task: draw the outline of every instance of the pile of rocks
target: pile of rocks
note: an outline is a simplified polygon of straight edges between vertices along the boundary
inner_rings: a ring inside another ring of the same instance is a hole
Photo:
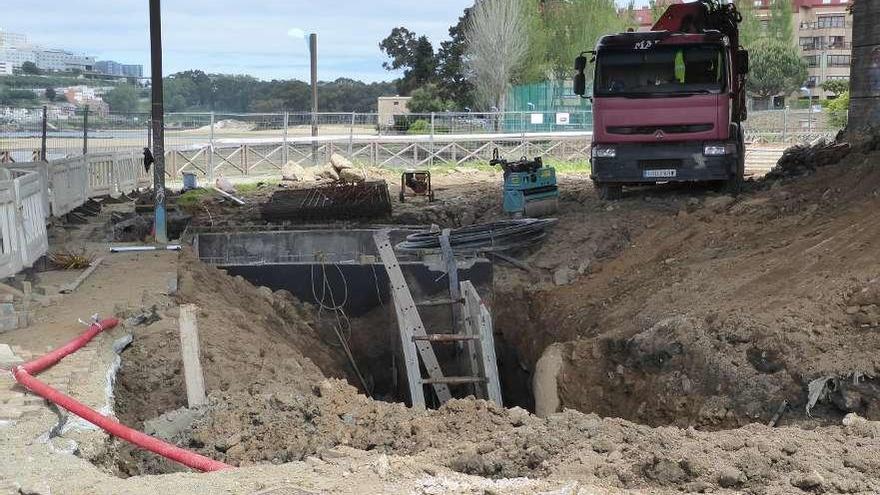
[[[836,163],[846,157],[852,149],[850,144],[846,142],[837,142],[827,143],[822,139],[809,145],[797,145],[786,150],[774,168],[766,175],[767,179],[774,180],[789,177],[794,177],[806,175],[820,167]]]
[[[352,162],[340,154],[332,154],[328,163],[321,167],[305,167],[292,161],[282,167],[282,180],[294,182],[312,182],[325,181],[349,183],[358,183],[381,178],[371,171],[364,168],[356,168]]]

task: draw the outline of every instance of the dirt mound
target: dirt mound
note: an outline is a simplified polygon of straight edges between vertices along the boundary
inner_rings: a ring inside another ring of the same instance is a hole
[[[168,439],[236,465],[270,462],[280,463],[322,454],[339,445],[397,455],[407,455],[444,465],[460,472],[496,478],[523,476],[572,479],[602,486],[650,490],[671,489],[699,492],[728,488],[753,493],[791,493],[799,487],[805,491],[849,493],[866,492],[880,488],[871,472],[880,466],[873,454],[880,445],[880,426],[855,417],[848,419],[849,426],[808,430],[751,425],[743,429],[712,434],[675,428],[651,428],[616,419],[606,419],[571,411],[542,420],[520,409],[504,409],[483,401],[452,400],[436,411],[418,412],[399,405],[369,400],[341,381],[327,381],[310,395],[275,386],[227,394],[216,392],[189,428]]]
[[[347,378],[349,371],[343,352],[331,344],[332,330],[317,326],[314,309],[299,302],[284,290],[274,293],[265,288],[257,288],[239,277],[231,277],[219,270],[202,264],[189,253],[184,253],[180,265],[178,298],[180,303],[193,303],[199,307],[198,319],[202,363],[207,391],[234,393],[271,384],[293,391],[308,392],[326,376]],[[123,355],[117,383],[117,415],[124,423],[139,427],[147,420],[187,404],[183,381],[176,307],[161,313],[159,320],[136,331],[133,344]],[[142,472],[141,464],[146,454],[136,453],[137,459],[130,460],[131,448],[123,447],[120,457],[122,473],[135,474]]]
[[[782,422],[814,422],[806,416],[807,384],[822,377],[839,377],[838,383],[853,383],[845,377],[877,376],[880,360],[874,351],[880,344],[876,323],[880,319],[871,295],[880,271],[874,247],[880,240],[880,226],[873,217],[880,204],[880,169],[873,165],[879,155],[852,153],[846,161],[798,180],[777,181],[773,187],[737,198],[708,197],[696,209],[684,208],[636,236],[620,257],[593,265],[592,273],[570,286],[529,294],[529,314],[534,318],[531,348],[541,351],[551,343],[568,340],[559,388],[562,406],[654,424],[674,424],[718,428],[736,427],[753,421],[768,422],[784,399],[791,405]],[[835,423],[851,411],[879,420],[877,385],[870,379],[838,391],[839,399],[822,402],[813,415]]]

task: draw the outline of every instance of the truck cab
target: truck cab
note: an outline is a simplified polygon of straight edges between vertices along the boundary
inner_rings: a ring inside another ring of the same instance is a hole
[[[594,124],[591,151],[591,176],[601,197],[611,200],[619,197],[624,186],[673,182],[715,182],[735,191],[741,186],[744,173],[744,140],[741,122],[745,117],[743,87],[747,59],[726,34],[711,29],[693,33],[663,30],[621,33],[601,38],[593,54],[593,110]],[[575,84],[576,92],[584,93],[585,58],[578,58]]]

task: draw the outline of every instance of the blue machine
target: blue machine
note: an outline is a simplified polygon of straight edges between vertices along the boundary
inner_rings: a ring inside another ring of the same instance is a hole
[[[558,200],[559,196],[555,168],[544,166],[541,158],[537,157],[533,160],[529,160],[524,157],[520,161],[511,162],[500,158],[497,147],[493,152],[493,157],[489,165],[500,165],[504,173],[503,202],[503,210],[516,216],[537,217],[555,213],[558,209]]]

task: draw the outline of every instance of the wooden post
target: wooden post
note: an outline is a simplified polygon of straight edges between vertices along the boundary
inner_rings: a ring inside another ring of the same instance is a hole
[[[204,404],[206,400],[204,379],[200,361],[200,350],[197,323],[197,306],[190,304],[180,306],[179,322],[181,345],[181,349],[188,406],[192,407]]]

